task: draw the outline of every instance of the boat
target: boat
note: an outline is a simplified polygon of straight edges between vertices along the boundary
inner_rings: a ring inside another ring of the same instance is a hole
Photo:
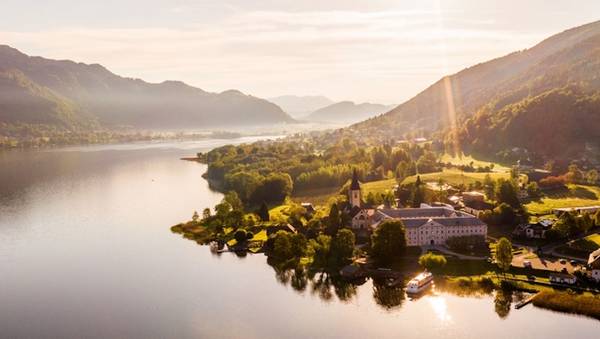
[[[410,293],[414,294],[422,292],[425,289],[430,286],[430,284],[433,280],[433,275],[429,272],[423,272],[418,275],[409,281],[407,285],[407,293]]]

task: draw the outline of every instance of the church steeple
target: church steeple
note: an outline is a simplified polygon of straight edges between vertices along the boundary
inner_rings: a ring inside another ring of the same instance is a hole
[[[349,201],[352,207],[357,206],[355,207],[360,207],[361,203],[361,193],[360,184],[358,178],[358,173],[356,169],[353,170],[353,175],[351,184],[349,190]]]

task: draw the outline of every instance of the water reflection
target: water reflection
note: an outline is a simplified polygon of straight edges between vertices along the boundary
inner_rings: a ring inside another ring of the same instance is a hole
[[[384,309],[389,311],[398,309],[402,306],[403,302],[406,298],[404,290],[405,285],[400,286],[388,287],[385,283],[385,281],[378,281],[376,278],[373,282],[373,297],[376,304],[380,306]]]
[[[448,311],[446,300],[443,296],[437,295],[438,296],[433,296],[429,298],[428,299],[429,302],[434,312],[434,313],[441,322],[447,322],[451,320],[451,317]]]
[[[482,279],[460,279],[456,281],[450,281],[438,278],[431,287],[416,295],[408,296],[405,290],[405,282],[391,286],[389,279],[373,278],[368,278],[372,280],[372,297],[375,304],[385,311],[394,312],[400,310],[407,299],[417,303],[421,298],[428,303],[440,323],[446,323],[452,320],[444,295],[449,294],[461,297],[477,298],[492,297],[494,311],[500,319],[506,319],[510,313],[513,302],[527,297],[509,287],[501,288],[496,290],[490,280]],[[343,303],[351,302],[358,296],[358,287],[366,282],[367,278],[361,280],[348,281],[338,274],[329,272],[308,270],[294,262],[279,262],[267,259],[268,265],[274,270],[276,281],[283,285],[288,286],[298,293],[309,291],[310,295],[317,297],[322,301],[328,303],[336,300]],[[222,253],[213,252],[218,256]]]
[[[506,318],[510,313],[513,295],[512,291],[504,289],[500,289],[496,291],[494,299],[494,309],[497,315],[502,319]]]

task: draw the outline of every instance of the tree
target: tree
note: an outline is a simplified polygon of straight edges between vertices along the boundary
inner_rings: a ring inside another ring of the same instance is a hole
[[[512,207],[506,203],[502,202],[498,207],[494,208],[493,212],[495,217],[494,222],[496,224],[512,225],[517,223],[517,215]]]
[[[269,202],[280,202],[285,200],[285,198],[291,194],[293,187],[293,183],[289,174],[285,173],[272,173],[267,176],[258,184],[256,189],[252,195],[252,201],[256,203],[264,201]]]
[[[218,217],[222,219],[225,219],[231,210],[231,205],[225,201],[222,201],[222,202],[218,204],[214,207],[217,218]]]
[[[316,236],[316,239],[311,239],[309,242],[309,249],[313,256],[313,265],[317,267],[327,267],[331,248],[331,237],[323,234]]]
[[[417,161],[416,167],[417,166],[418,173],[428,173],[435,172],[439,170],[437,162],[437,160],[434,153],[429,151],[426,151]]]
[[[515,182],[511,181],[512,180],[499,179],[496,186],[496,193],[495,191],[496,200],[500,203],[506,203],[514,208],[520,208],[521,204],[518,198]]]
[[[418,262],[420,266],[432,272],[438,272],[447,264],[447,260],[444,255],[439,255],[429,252],[421,256],[420,255]]]
[[[411,195],[411,199],[410,197],[412,207],[417,208],[421,206],[421,204],[425,202],[425,189],[421,184],[417,185],[416,182],[412,189]]]
[[[496,244],[496,249],[495,258],[497,266],[503,271],[505,272],[510,269],[513,257],[512,250],[512,244],[507,238],[503,237],[498,240]]]
[[[535,182],[530,182],[526,187],[527,192],[530,198],[535,199],[539,197],[540,196],[540,192],[538,184]]]
[[[330,208],[330,212],[329,214],[328,221],[327,234],[331,236],[334,236],[338,231],[341,226],[341,216],[340,212],[336,203],[333,203]]]
[[[355,236],[353,232],[347,229],[340,229],[337,233],[331,244],[331,253],[332,259],[335,263],[340,264],[344,263],[348,258],[352,257],[354,251],[355,241]]]
[[[238,194],[234,191],[230,191],[225,194],[223,201],[227,202],[231,207],[232,210],[237,211],[243,211],[243,204],[241,200],[239,199]]]
[[[248,238],[247,232],[245,230],[239,229],[234,234],[234,239],[238,242],[236,243],[241,243],[247,240]]]
[[[282,231],[278,231],[274,236],[273,250],[273,254],[276,258],[280,259],[285,260],[291,257],[293,252],[292,251],[292,245],[290,237],[288,232]]]
[[[209,208],[205,208],[203,211],[203,220],[206,220],[210,218],[211,216],[211,212]]]
[[[263,201],[257,213],[261,220],[261,221],[265,222],[270,220],[270,216],[268,207],[266,203],[266,202]]]
[[[595,185],[598,181],[599,175],[597,170],[593,169],[586,173],[586,180],[588,184]]]
[[[406,246],[406,233],[404,225],[401,220],[384,220],[377,228],[372,235],[371,254],[378,261],[384,263],[388,263],[405,253]]]
[[[578,183],[582,182],[584,178],[584,174],[583,173],[578,167],[576,164],[572,164],[568,166],[568,171],[566,174],[567,180],[572,183]]]
[[[244,215],[242,211],[240,210],[234,210],[230,212],[229,212],[226,218],[226,222],[232,227],[237,228],[241,226],[242,226],[244,219]]]

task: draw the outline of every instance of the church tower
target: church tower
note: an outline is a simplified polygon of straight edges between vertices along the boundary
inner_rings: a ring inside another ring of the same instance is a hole
[[[358,180],[358,174],[356,169],[354,169],[353,174],[352,181],[349,190],[349,201],[351,206],[354,207],[361,207],[361,193],[360,184]]]

